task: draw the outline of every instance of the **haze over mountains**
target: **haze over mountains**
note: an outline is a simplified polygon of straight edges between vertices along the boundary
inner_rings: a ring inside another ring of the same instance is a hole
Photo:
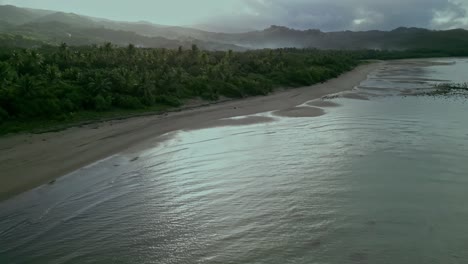
[[[230,50],[241,51],[250,49],[294,47],[301,48],[336,49],[442,49],[462,49],[468,46],[468,31],[461,29],[457,29],[442,31],[436,31],[418,28],[407,28],[403,27],[390,31],[368,31],[354,32],[350,31],[330,32],[323,32],[317,29],[305,30],[297,30],[281,26],[272,26],[263,30],[240,33],[222,33],[212,32],[186,27],[166,26],[143,22],[124,22],[78,15],[77,14],[15,7],[10,5],[0,6],[0,45],[9,46],[31,47],[46,44],[57,45],[61,43],[66,43],[70,45],[85,45],[100,44],[108,42],[121,46],[133,44],[139,47],[176,48],[180,46],[188,48],[194,43],[202,49],[213,50]]]

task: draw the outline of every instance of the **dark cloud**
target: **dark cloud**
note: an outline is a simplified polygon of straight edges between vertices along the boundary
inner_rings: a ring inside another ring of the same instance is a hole
[[[453,0],[455,1],[450,1],[448,5],[443,9],[434,11],[436,12],[432,21],[432,26],[436,28],[446,29],[447,28],[468,28],[468,1],[458,0]]]
[[[440,29],[460,27],[466,27],[468,23],[466,18],[468,6],[467,0],[349,0],[240,0],[243,4],[243,9],[233,15],[213,18],[208,22],[216,22],[231,28],[264,28],[270,25],[283,25],[300,29],[317,28],[326,31],[351,30],[368,30],[373,29],[390,30],[401,26],[412,27],[420,27]]]

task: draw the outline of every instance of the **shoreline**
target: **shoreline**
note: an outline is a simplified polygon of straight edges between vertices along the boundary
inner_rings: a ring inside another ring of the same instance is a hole
[[[324,83],[300,88],[278,91],[266,96],[253,97],[237,100],[233,100],[191,108],[176,112],[170,112],[160,115],[139,116],[121,120],[114,120],[91,124],[80,127],[73,127],[62,131],[39,134],[23,134],[8,136],[0,138],[0,187],[0,202],[66,175],[92,163],[118,153],[141,146],[148,146],[148,141],[169,132],[185,129],[197,129],[202,128],[219,119],[248,115],[277,110],[284,110],[294,107],[311,100],[320,98],[326,95],[350,90],[366,79],[369,74],[383,63],[374,63],[362,65],[352,70]]]

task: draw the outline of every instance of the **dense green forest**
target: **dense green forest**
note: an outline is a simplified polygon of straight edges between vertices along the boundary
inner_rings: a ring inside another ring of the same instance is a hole
[[[126,113],[158,111],[181,106],[186,99],[199,98],[207,100],[216,100],[221,97],[234,98],[268,94],[278,87],[295,87],[309,85],[325,81],[352,69],[366,59],[391,59],[411,57],[462,55],[460,50],[455,54],[427,50],[398,52],[376,51],[338,51],[307,49],[293,49],[259,50],[243,52],[221,51],[202,51],[195,45],[190,49],[169,50],[165,49],[143,49],[130,45],[126,48],[118,48],[109,43],[101,46],[69,47],[65,44],[59,47],[47,46],[35,49],[5,48],[0,49],[0,132],[5,133],[31,129],[38,126],[81,121],[98,117],[120,115]]]
[[[27,122],[33,120],[69,120],[83,112],[102,112],[120,110],[142,110],[162,109],[181,106],[186,99],[197,98],[208,100],[215,100],[222,96],[230,98],[239,98],[256,95],[266,95],[278,86],[291,87],[313,84],[332,78],[355,67],[359,62],[350,52],[285,49],[244,52],[213,52],[201,51],[194,45],[190,50],[139,49],[131,45],[126,48],[117,48],[109,44],[98,47],[67,47],[65,44],[59,47],[46,47],[38,49],[3,49],[0,53],[0,120],[5,123]],[[16,127],[8,126],[10,130]]]

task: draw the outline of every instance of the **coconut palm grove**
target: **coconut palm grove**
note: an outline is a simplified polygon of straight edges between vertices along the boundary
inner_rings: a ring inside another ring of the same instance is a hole
[[[415,50],[411,51],[344,51],[286,48],[273,50],[269,49],[241,52],[225,51],[209,51],[201,50],[194,44],[191,49],[138,48],[133,45],[126,47],[119,47],[107,43],[102,45],[70,47],[66,44],[26,49],[18,48],[2,48],[0,55],[0,132],[5,133],[55,127],[61,124],[71,124],[108,117],[122,116],[145,112],[159,112],[182,106],[186,100],[195,98],[210,101],[215,101],[221,98],[241,98],[250,96],[265,95],[277,88],[290,88],[315,84],[336,77],[369,59],[384,59],[454,55],[447,51]],[[463,54],[462,50],[455,53]]]

